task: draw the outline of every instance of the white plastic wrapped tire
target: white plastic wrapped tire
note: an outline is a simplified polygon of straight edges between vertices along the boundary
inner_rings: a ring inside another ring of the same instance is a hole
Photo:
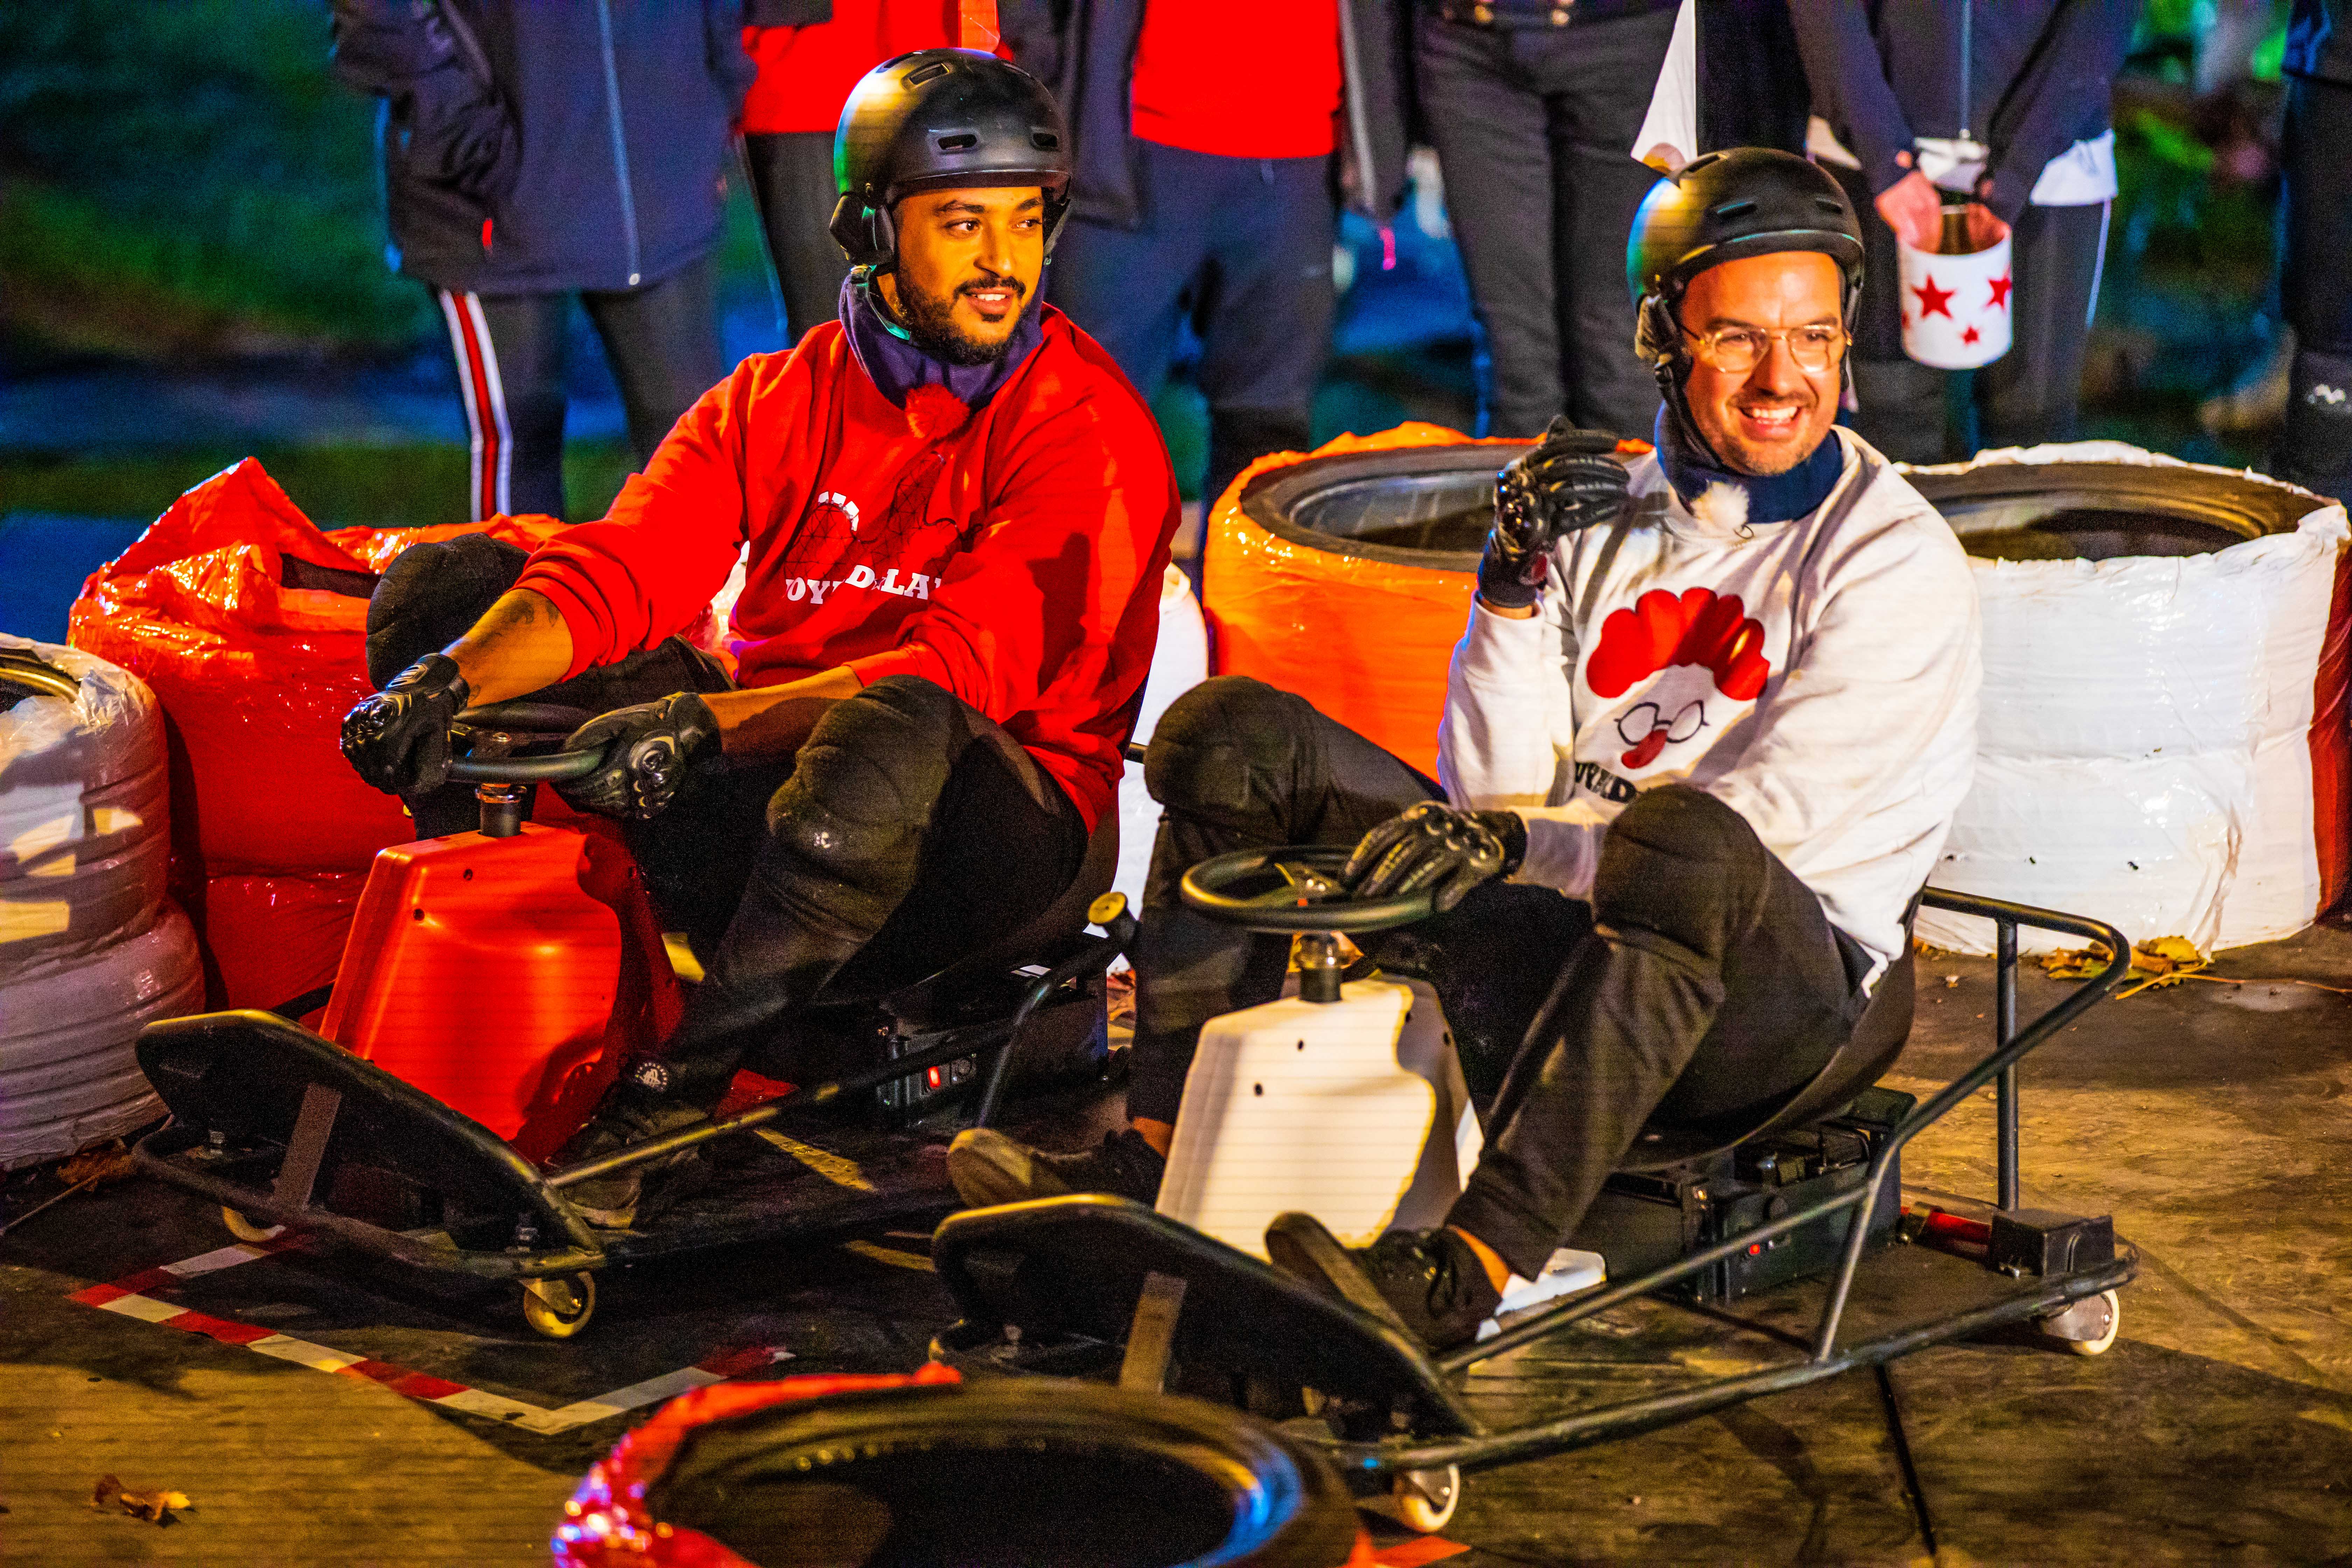
[[[2114,922],[2135,941],[2183,935],[2205,951],[2284,937],[2306,927],[2340,888],[2344,874],[2347,521],[2344,507],[2259,475],[2186,464],[2114,442],[2094,442],[1982,453],[1973,463],[1913,470],[1912,480],[1943,510],[1971,552],[1982,611],[1985,671],[1977,781],[1958,812],[1935,884],[2090,915]],[[1917,934],[1941,948],[1990,952],[1989,924],[1923,910]],[[1993,559],[2041,535],[2043,545],[2066,533],[2086,559]],[[2064,938],[2025,931],[2026,947],[2063,945]]]
[[[0,1172],[67,1155],[100,1140],[121,1134],[161,1114],[163,1108],[137,1067],[133,1047],[139,1032],[148,1022],[197,1012],[203,1001],[203,983],[194,934],[185,916],[169,903],[149,931],[83,958],[46,967],[0,990]]]
[[[169,853],[165,751],[159,708],[145,683],[116,665],[71,648],[0,637],[0,984],[96,952],[151,928],[163,901]],[[71,699],[45,689],[61,674],[77,690]]]
[[[1133,739],[1139,743],[1147,743],[1160,717],[1175,699],[1207,678],[1207,639],[1203,616],[1184,572],[1171,564],[1166,571],[1160,601],[1159,636]],[[1125,895],[1131,910],[1139,910],[1161,809],[1146,790],[1142,765],[1129,762],[1118,790],[1120,843],[1114,889]]]

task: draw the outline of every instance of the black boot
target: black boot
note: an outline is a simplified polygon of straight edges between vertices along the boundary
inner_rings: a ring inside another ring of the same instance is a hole
[[[992,1129],[970,1129],[958,1135],[948,1152],[948,1173],[964,1203],[980,1207],[1083,1192],[1113,1194],[1147,1205],[1154,1204],[1166,1170],[1166,1160],[1132,1129],[1106,1134],[1097,1149],[1061,1155],[1035,1151]]]
[[[707,1111],[664,1093],[659,1064],[638,1064],[634,1077],[625,1076],[607,1091],[592,1119],[559,1152],[552,1163],[559,1168],[590,1161],[706,1120]],[[598,1228],[626,1229],[634,1225],[643,1203],[647,1178],[659,1173],[665,1186],[674,1194],[684,1167],[698,1163],[696,1150],[688,1150],[583,1181],[562,1189],[562,1196]]]
[[[1461,1236],[1450,1230],[1390,1232],[1364,1249],[1345,1247],[1315,1216],[1295,1211],[1276,1216],[1265,1236],[1269,1255],[1279,1268],[1380,1319],[1434,1352],[1474,1340],[1479,1325],[1495,1312],[1500,1299],[1477,1256]]]

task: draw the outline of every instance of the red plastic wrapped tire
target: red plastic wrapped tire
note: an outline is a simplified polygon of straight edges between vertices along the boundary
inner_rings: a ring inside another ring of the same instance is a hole
[[[930,1365],[910,1377],[819,1377],[703,1388],[672,1402],[588,1472],[551,1543],[557,1568],[877,1568],[943,1562],[1026,1568],[1160,1568],[1207,1560],[1238,1568],[1367,1568],[1375,1561],[1344,1485],[1328,1463],[1275,1429],[1223,1405],[1055,1379],[995,1379],[962,1385],[952,1370]]]
[[[327,872],[310,875],[238,875],[211,878],[202,886],[200,921],[205,940],[207,992],[218,1007],[271,1009],[331,984],[335,976],[366,876],[360,872]]]

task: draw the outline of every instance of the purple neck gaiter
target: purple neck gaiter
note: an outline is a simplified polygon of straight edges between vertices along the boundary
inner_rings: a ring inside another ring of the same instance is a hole
[[[1004,384],[1043,341],[1035,306],[1024,310],[1003,356],[976,366],[950,364],[934,357],[915,343],[903,328],[892,321],[872,289],[872,268],[858,267],[846,277],[840,298],[839,315],[858,363],[890,403],[904,408],[912,391],[925,385],[940,386],[969,408],[977,410]]]

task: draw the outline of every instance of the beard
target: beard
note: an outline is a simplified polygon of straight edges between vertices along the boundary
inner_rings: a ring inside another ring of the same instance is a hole
[[[983,287],[1008,289],[1023,300],[1021,308],[1025,310],[1027,289],[1016,278],[992,276],[963,284],[943,295],[923,290],[902,271],[896,275],[898,316],[910,339],[926,353],[945,363],[961,366],[985,365],[1003,360],[1010,351],[1013,335],[1012,330],[992,342],[972,336],[958,324],[952,313],[957,299],[965,291]]]

